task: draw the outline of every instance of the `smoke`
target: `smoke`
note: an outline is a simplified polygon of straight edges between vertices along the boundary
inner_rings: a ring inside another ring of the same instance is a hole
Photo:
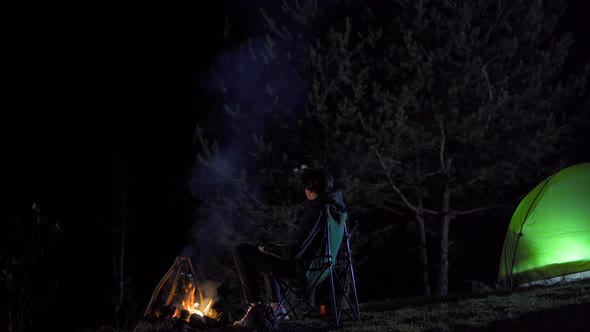
[[[303,108],[306,90],[305,81],[300,72],[292,45],[278,40],[269,40],[266,35],[258,35],[243,41],[240,45],[224,50],[216,59],[209,75],[202,80],[202,86],[215,100],[215,107],[211,110],[207,123],[203,124],[205,135],[219,143],[219,155],[205,164],[196,161],[191,172],[190,186],[196,198],[201,202],[195,214],[196,221],[193,230],[193,241],[182,249],[182,254],[193,257],[202,269],[214,271],[213,266],[228,260],[228,254],[239,236],[236,232],[236,218],[232,218],[239,208],[243,208],[245,200],[258,189],[250,183],[241,182],[240,173],[243,169],[247,174],[255,170],[255,160],[252,156],[254,146],[253,135],[261,136],[265,134],[267,127],[271,121],[283,121]],[[277,13],[276,1],[263,2],[276,8],[266,8],[265,13],[270,16]]]
[[[218,299],[218,291],[217,291],[221,283],[213,281],[207,280],[205,281],[199,282],[198,286],[201,291],[202,291],[204,298],[208,298],[213,300],[215,303]]]
[[[213,110],[210,127],[224,143],[224,149],[232,153],[244,153],[247,143],[251,142],[252,134],[263,134],[269,118],[278,118],[301,108],[305,92],[304,81],[293,63],[284,60],[289,50],[278,45],[273,46],[272,55],[269,55],[267,40],[261,37],[250,40],[245,46],[224,52],[217,60],[214,65],[211,80],[206,82],[206,89],[219,101],[219,105]],[[231,158],[231,154],[224,157]]]

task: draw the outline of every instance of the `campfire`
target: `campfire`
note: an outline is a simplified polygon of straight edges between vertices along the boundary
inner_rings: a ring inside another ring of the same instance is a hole
[[[224,315],[220,314],[214,307],[214,298],[211,294],[207,297],[197,283],[195,270],[189,257],[185,256],[178,256],[173,264],[157,286],[153,293],[149,304],[142,319],[134,331],[138,332],[155,330],[162,331],[183,331],[186,325],[199,330],[204,330],[218,327],[228,324],[224,319]]]

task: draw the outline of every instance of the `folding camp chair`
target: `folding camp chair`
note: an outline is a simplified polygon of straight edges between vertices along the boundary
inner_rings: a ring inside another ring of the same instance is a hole
[[[346,314],[351,319],[360,321],[360,313],[350,245],[350,236],[346,224],[348,217],[347,213],[343,213],[338,220],[333,218],[327,205],[324,216],[324,233],[318,255],[313,258],[309,264],[306,273],[306,287],[300,287],[297,282],[279,278],[277,280],[281,288],[281,294],[278,308],[285,304],[287,309],[286,315],[291,315],[296,318],[303,318],[311,316],[319,316],[332,325],[338,327],[341,322],[342,314]],[[322,286],[327,286],[328,288],[323,297],[317,298],[313,295],[323,290]],[[346,243],[346,251],[340,251],[342,242]],[[302,314],[299,309],[307,309]],[[330,310],[326,310],[327,305],[331,306]],[[329,282],[328,286],[324,282]]]

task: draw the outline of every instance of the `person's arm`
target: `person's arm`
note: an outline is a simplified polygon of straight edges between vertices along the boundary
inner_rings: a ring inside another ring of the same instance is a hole
[[[298,227],[297,231],[293,236],[293,241],[286,243],[266,243],[258,245],[258,249],[263,252],[280,256],[284,258],[291,259],[302,256],[302,250],[305,251],[307,246],[309,246],[310,236],[315,239],[318,218],[321,216],[321,212],[315,207],[310,206],[309,203],[304,205],[302,209],[297,214],[296,223]]]
[[[258,249],[263,252],[272,254],[280,256],[286,258],[290,258],[293,254],[297,248],[297,244],[280,243],[276,244],[259,244]]]

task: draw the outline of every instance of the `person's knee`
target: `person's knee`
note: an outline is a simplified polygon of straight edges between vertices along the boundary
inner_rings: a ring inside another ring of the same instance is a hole
[[[236,245],[235,245],[233,249],[234,255],[238,255],[239,256],[243,255],[248,249],[247,249],[249,245],[245,243],[241,243]]]

